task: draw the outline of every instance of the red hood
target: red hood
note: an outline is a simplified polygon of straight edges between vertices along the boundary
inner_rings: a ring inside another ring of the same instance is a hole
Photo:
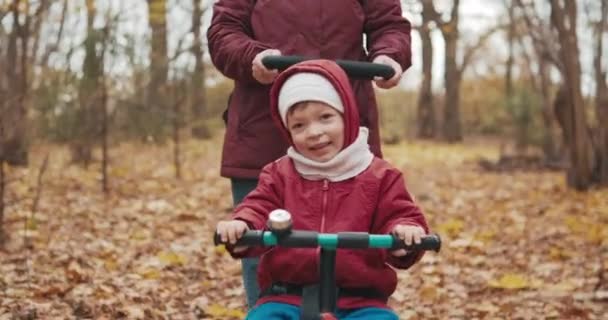
[[[289,133],[283,124],[278,109],[278,100],[279,92],[283,84],[291,75],[301,72],[309,72],[316,73],[325,77],[332,83],[339,94],[343,104],[344,110],[343,117],[345,126],[344,149],[356,140],[359,130],[359,115],[355,97],[348,77],[341,67],[334,62],[329,60],[317,59],[319,60],[308,60],[297,64],[290,67],[281,73],[274,82],[270,94],[270,104],[272,117],[276,125],[286,138],[289,143],[293,146]]]

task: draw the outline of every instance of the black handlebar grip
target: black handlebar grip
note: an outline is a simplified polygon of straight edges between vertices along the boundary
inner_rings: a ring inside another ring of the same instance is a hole
[[[388,65],[375,63],[357,61],[347,60],[337,60],[336,63],[342,67],[350,77],[354,78],[371,79],[375,77],[381,77],[385,79],[389,79],[393,77],[395,73],[394,69]]]
[[[375,77],[381,77],[385,79],[389,79],[393,77],[395,73],[393,68],[387,65],[374,63],[350,60],[336,60],[335,62],[346,72],[349,77],[364,79],[372,79]],[[277,69],[281,71],[284,70],[293,65],[306,60],[310,60],[312,59],[300,56],[267,56],[262,59],[262,62],[267,69]]]
[[[286,69],[291,66],[298,63],[310,59],[300,56],[267,56],[262,59],[262,64],[268,69],[277,69],[281,71]]]
[[[263,237],[263,231],[259,230],[248,230],[243,235],[237,242],[234,246],[264,246]],[[229,245],[228,243],[222,242],[219,234],[216,231],[214,234],[214,243],[216,246],[224,244],[225,245]]]
[[[436,252],[439,252],[441,248],[441,237],[437,234],[431,234],[425,236],[421,238],[421,243],[419,244],[406,245],[403,240],[393,235],[393,245],[392,250],[398,249],[415,250],[432,250]]]

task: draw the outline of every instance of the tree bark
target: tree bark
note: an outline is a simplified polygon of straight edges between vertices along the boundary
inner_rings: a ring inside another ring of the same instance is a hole
[[[168,64],[167,33],[167,13],[166,0],[148,0],[148,22],[151,33],[151,48],[149,56],[150,62],[149,72],[150,78],[146,92],[146,99],[145,103],[147,111],[143,125],[145,138],[152,137],[157,140],[161,139],[167,120],[165,116],[169,112],[166,112],[167,103],[166,98],[167,94]]]
[[[8,42],[7,49],[7,57],[6,70],[4,75],[6,78],[5,82],[7,90],[5,100],[3,101],[4,107],[2,114],[2,118],[4,130],[3,148],[4,158],[6,162],[12,165],[26,166],[28,162],[27,141],[27,112],[26,105],[27,83],[27,64],[28,33],[26,29],[27,24],[23,25],[19,24],[20,18],[20,13],[19,9],[21,0],[14,0],[11,4],[11,10],[13,23]]]
[[[512,0],[509,4],[507,0],[507,8],[509,20],[507,31],[507,37],[508,55],[506,63],[505,84],[505,100],[507,105],[507,109],[511,112],[515,130],[514,129],[513,136],[517,152],[521,153],[526,150],[529,142],[530,117],[525,115],[530,114],[521,107],[526,108],[528,107],[520,105],[523,102],[516,102],[516,94],[513,83],[513,66],[515,61],[514,54],[515,43],[517,35],[517,21],[515,17],[515,4]]]
[[[433,49],[431,35],[430,24],[437,15],[433,5],[432,1],[422,1],[423,8],[422,15],[423,20],[421,26],[418,30],[422,41],[422,65],[423,77],[418,100],[418,138],[431,138],[435,137],[436,131],[436,120],[433,102],[432,83]]]
[[[563,120],[569,129],[567,142],[570,158],[570,166],[567,172],[568,185],[578,190],[587,190],[593,182],[593,175],[595,164],[595,157],[585,115],[584,104],[581,89],[581,71],[576,31],[576,17],[577,13],[576,2],[567,0],[562,8],[559,0],[551,0],[551,21],[558,33],[560,44],[559,55],[564,64],[563,73],[565,94],[568,98]]]
[[[540,84],[539,82],[542,104],[542,115],[544,131],[542,146],[544,156],[546,161],[550,163],[557,163],[560,159],[560,153],[556,144],[555,131],[555,118],[551,104],[550,93],[549,63],[543,55],[538,57]]]
[[[192,0],[193,5],[192,22],[192,31],[194,38],[191,51],[195,59],[195,66],[191,80],[191,111],[193,116],[192,135],[197,138],[204,139],[210,138],[211,134],[205,122],[206,115],[205,82],[205,68],[203,60],[203,45],[201,39],[201,21],[204,11],[201,5],[201,0]]]
[[[74,139],[71,145],[72,159],[74,162],[88,166],[92,160],[92,153],[93,147],[99,132],[99,126],[96,116],[96,110],[99,110],[100,100],[100,81],[102,74],[103,63],[97,51],[97,46],[100,42],[100,35],[93,25],[96,14],[95,0],[86,0],[87,20],[87,35],[85,41],[85,56],[83,64],[83,76],[79,84],[79,108],[77,112],[78,123],[75,127],[75,134]]]
[[[4,167],[4,160],[0,155],[0,248],[2,248],[6,239],[4,228],[4,222],[5,202],[5,189],[6,181]]]
[[[459,36],[458,23],[459,11],[459,0],[454,0],[450,19],[448,22],[441,25],[441,30],[445,43],[445,69],[444,73],[445,91],[445,96],[443,134],[444,139],[448,142],[452,143],[462,141],[462,133],[460,117],[460,88],[461,72],[457,64],[457,44]]]
[[[102,190],[106,196],[110,192],[109,183],[108,167],[109,165],[109,127],[108,104],[108,90],[105,70],[103,69],[105,62],[105,58],[108,42],[110,41],[109,36],[110,25],[105,25],[103,32],[103,43],[101,55],[102,69],[101,82],[100,80],[101,88],[101,96],[100,111],[102,119],[101,128],[102,161]]]
[[[602,62],[603,44],[603,30],[607,28],[608,14],[608,3],[604,0],[601,5],[601,17],[595,31],[596,43],[594,62],[596,89],[596,95],[595,99],[596,107],[596,112],[598,119],[597,142],[596,149],[597,147],[598,175],[599,183],[604,186],[608,186],[608,97],[608,87],[606,83],[606,72],[603,68]]]

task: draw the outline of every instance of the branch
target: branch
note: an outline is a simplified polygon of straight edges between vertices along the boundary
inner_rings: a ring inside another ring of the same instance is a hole
[[[190,33],[192,32],[189,30],[181,37],[179,39],[178,43],[176,47],[176,52],[169,58],[168,63],[175,61],[183,53],[191,51],[191,47],[185,48],[181,48],[185,40],[185,36]]]
[[[65,24],[65,20],[67,15],[67,0],[63,0],[63,7],[60,20],[59,30],[55,41],[46,51],[42,57],[41,61],[41,65],[46,66],[48,65],[48,61],[50,57],[51,54],[58,51],[60,41],[61,41],[63,34]]]
[[[541,24],[535,24],[532,19],[528,11],[529,6],[527,6],[520,0],[515,0],[517,6],[521,8],[526,26],[528,28],[529,34],[532,39],[537,56],[541,59],[546,59],[555,65],[559,70],[563,70],[563,64],[557,54],[560,51],[556,48],[552,47],[553,44],[559,43],[551,33],[545,31],[550,30],[550,26],[544,26]]]
[[[497,31],[504,29],[509,25],[505,24],[501,24],[493,27],[489,29],[483,34],[479,38],[476,44],[465,49],[465,51],[462,64],[460,68],[461,74],[466,68],[469,64],[473,57],[476,51],[483,46],[488,39]]]

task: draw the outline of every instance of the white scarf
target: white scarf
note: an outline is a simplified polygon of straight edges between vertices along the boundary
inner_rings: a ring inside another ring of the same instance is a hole
[[[302,175],[306,180],[320,180],[327,179],[332,182],[341,181],[346,180],[355,176],[364,171],[371,163],[374,157],[373,153],[369,150],[368,139],[368,129],[364,127],[360,127],[357,139],[350,145],[346,148],[342,150],[331,159],[325,162],[318,162],[305,157],[295,150],[293,146],[288,149],[287,156],[293,159],[296,171]]]

